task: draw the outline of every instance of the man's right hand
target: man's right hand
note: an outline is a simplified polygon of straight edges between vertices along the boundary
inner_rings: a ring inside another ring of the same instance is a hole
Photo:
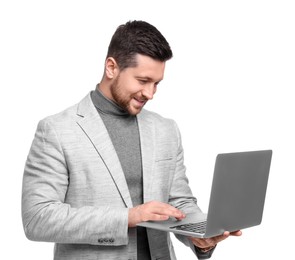
[[[174,217],[179,220],[185,219],[185,215],[181,211],[174,207],[168,204],[156,201],[152,201],[137,206],[129,209],[128,220],[128,226],[130,227],[134,227],[139,223],[145,221],[162,221],[166,220],[170,217]]]

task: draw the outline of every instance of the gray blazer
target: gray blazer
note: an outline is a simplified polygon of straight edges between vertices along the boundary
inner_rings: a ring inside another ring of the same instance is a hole
[[[128,208],[133,207],[126,181],[118,158],[107,131],[88,94],[81,102],[58,114],[46,118],[40,121],[28,156],[24,171],[22,197],[22,216],[25,233],[29,240],[55,242],[54,259],[101,259],[105,260],[136,259],[136,230],[128,227]],[[183,158],[183,153],[179,131],[174,121],[165,119],[154,113],[144,110],[137,116],[139,127],[142,153],[144,193],[144,202],[156,200],[168,203],[182,210],[186,213],[200,211],[188,185]],[[168,233],[147,229],[152,259],[176,259],[171,241]],[[179,239],[194,250],[194,248],[187,238],[179,236]]]

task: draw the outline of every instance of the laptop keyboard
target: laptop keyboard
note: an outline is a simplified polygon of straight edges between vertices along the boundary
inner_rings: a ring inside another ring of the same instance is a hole
[[[192,223],[180,225],[170,227],[170,228],[180,230],[187,231],[191,232],[204,234],[206,229],[206,221],[202,221],[204,222],[194,223]]]

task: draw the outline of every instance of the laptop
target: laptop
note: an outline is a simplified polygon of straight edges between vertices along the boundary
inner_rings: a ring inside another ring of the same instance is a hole
[[[213,237],[222,234],[226,231],[232,232],[261,224],[269,174],[272,155],[272,150],[260,150],[256,151],[218,154],[216,158],[210,198],[209,203],[208,214],[196,213],[186,214],[186,218],[180,221],[170,217],[167,221],[150,221],[138,223],[138,226],[160,230],[193,237],[206,238]]]

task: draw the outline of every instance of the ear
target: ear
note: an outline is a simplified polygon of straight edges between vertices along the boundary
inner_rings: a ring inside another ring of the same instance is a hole
[[[118,74],[119,70],[118,64],[116,62],[114,58],[110,57],[108,57],[105,62],[105,74],[108,79],[113,79]]]

